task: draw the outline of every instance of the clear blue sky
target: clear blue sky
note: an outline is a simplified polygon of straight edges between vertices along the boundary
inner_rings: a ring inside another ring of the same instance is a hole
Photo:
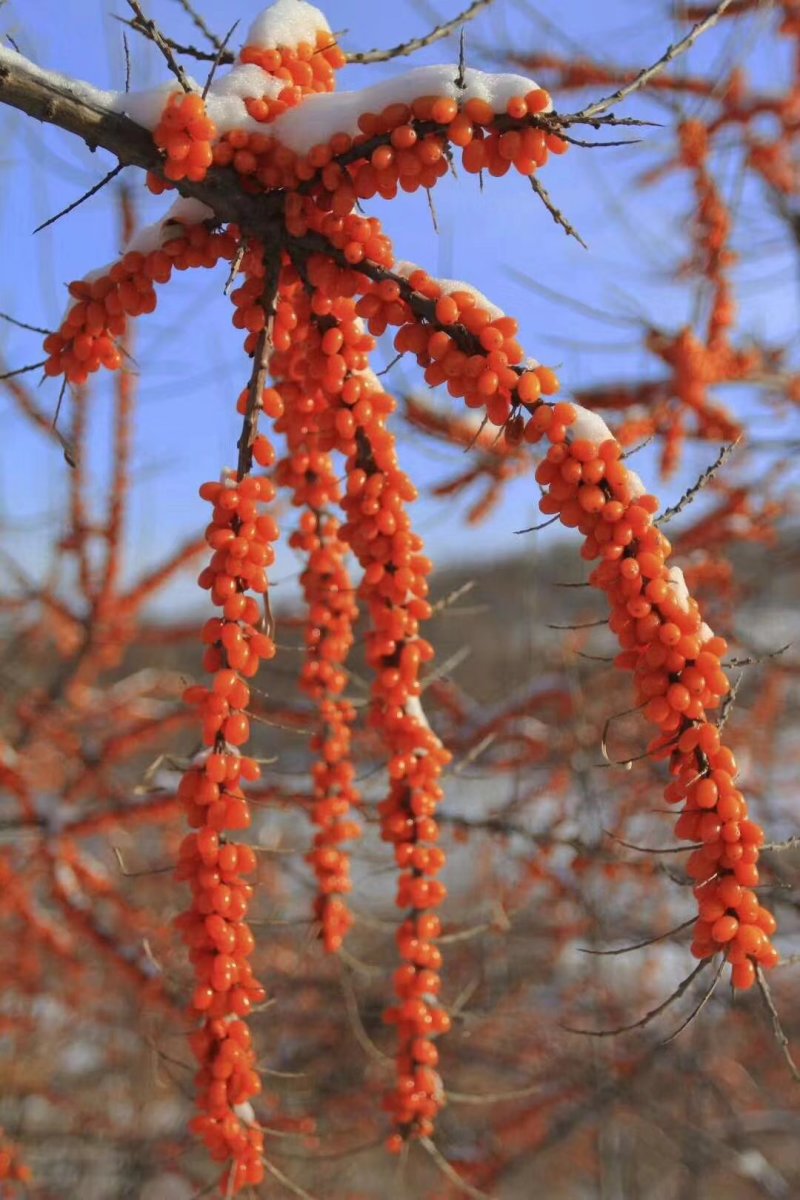
[[[651,365],[635,347],[639,320],[672,327],[689,317],[687,293],[668,282],[683,251],[685,198],[679,187],[634,193],[631,180],[665,146],[665,133],[645,130],[646,144],[621,150],[574,151],[548,165],[542,181],[591,246],[589,252],[565,238],[519,176],[489,181],[482,194],[474,178],[441,181],[436,197],[440,233],[434,232],[424,194],[374,206],[394,238],[399,257],[417,260],[436,274],[467,279],[519,320],[527,352],[558,367],[566,390],[611,377],[630,378]],[[135,453],[136,495],[129,538],[132,567],[141,570],[205,523],[197,485],[234,461],[238,423],[233,404],[249,373],[222,289],[222,273],[180,274],[162,294],[157,312],[139,323],[136,355],[142,378]],[[111,188],[36,237],[31,230],[99,179],[112,164],[104,152],[92,155],[76,140],[11,113],[0,113],[3,151],[1,309],[31,323],[54,328],[65,306],[64,283],[115,258],[120,245]],[[574,49],[639,66],[656,58],[679,30],[659,0],[559,1],[542,20],[528,0],[497,0],[494,7],[468,28],[468,62],[486,67],[485,46]],[[34,61],[111,89],[125,86],[121,17],[128,11],[124,0],[10,0],[0,11],[0,25]],[[0,396],[4,435],[0,442],[0,538],[33,568],[44,559],[62,499],[66,466],[57,448],[19,421]],[[462,504],[420,504],[418,521],[438,561],[534,551],[513,532],[537,519],[535,486],[520,484],[486,526],[465,530]],[[330,0],[325,12],[348,50],[395,45],[463,7],[463,0],[399,0],[395,3]],[[745,316],[754,333],[793,331],[797,328],[797,292],[794,265],[767,252],[774,229],[758,218],[750,246],[759,253],[741,269],[754,286]],[[349,67],[340,86],[354,88],[415,63],[453,61],[458,48],[452,39],[416,56],[383,67]],[[405,464],[422,484],[446,477],[457,460],[412,437],[405,448]],[[510,273],[511,267],[617,317],[617,324],[597,321],[526,289]],[[260,6],[252,0],[198,0],[197,8],[219,32],[240,15],[242,34]],[[134,89],[163,82],[166,70],[154,48],[130,34]],[[145,9],[178,39],[199,40],[177,0],[148,0]],[[730,26],[717,31],[687,59],[687,69],[731,61]],[[0,347],[8,363],[19,365],[39,358],[38,338],[2,327]],[[96,388],[94,454],[102,479],[109,394],[102,380]],[[708,446],[691,455],[685,473],[669,485],[670,500],[715,454]],[[146,193],[136,172],[129,172],[144,220],[154,219],[167,205]],[[766,80],[782,67],[755,51],[751,68]],[[397,368],[387,379],[389,389],[414,385],[414,372]],[[48,381],[37,392],[44,407],[54,407],[59,386]],[[286,551],[274,572],[276,580],[290,577],[297,568]],[[655,114],[637,99],[626,112]],[[188,580],[176,600],[195,599]],[[746,192],[738,203],[764,212]],[[646,452],[637,468],[652,475]]]

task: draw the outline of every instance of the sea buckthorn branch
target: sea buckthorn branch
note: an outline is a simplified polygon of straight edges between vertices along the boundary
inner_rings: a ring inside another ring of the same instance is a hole
[[[672,547],[652,521],[659,505],[621,461],[621,448],[600,419],[575,406],[560,404],[562,422],[542,464],[537,470],[537,480],[548,490],[539,505],[544,513],[557,513],[564,525],[577,527],[584,536],[583,558],[603,560],[590,576],[590,583],[607,594],[611,606],[610,627],[623,646],[616,665],[633,672],[637,699],[647,720],[660,729],[647,749],[654,758],[668,758],[673,779],[664,796],[668,803],[685,805],[674,829],[678,838],[700,844],[686,862],[699,908],[692,951],[701,960],[722,952],[732,967],[733,984],[741,989],[753,986],[757,965],[773,966],[779,958],[769,939],[776,927],[773,916],[759,905],[754,889],[758,884],[758,846],[764,842],[763,830],[749,818],[746,801],[735,785],[737,770],[732,752],[721,743],[719,731],[707,716],[730,690],[720,662],[727,643],[710,633],[677,568],[667,566]]]
[[[285,412],[318,404],[321,433],[346,457],[347,492],[342,502],[347,520],[339,535],[353,550],[364,572],[359,592],[371,617],[366,659],[376,673],[370,719],[389,751],[390,794],[380,807],[383,837],[394,844],[401,876],[396,903],[410,912],[397,936],[405,963],[394,980],[400,1004],[386,1015],[399,1026],[398,1085],[386,1102],[400,1131],[389,1144],[397,1150],[406,1137],[428,1136],[443,1098],[441,1083],[434,1068],[439,1056],[431,1038],[449,1027],[449,1017],[438,1005],[440,953],[433,943],[441,925],[431,910],[444,900],[444,888],[435,878],[445,859],[435,844],[439,836],[433,814],[440,795],[438,774],[449,757],[428,727],[418,701],[420,664],[431,656],[432,648],[418,636],[419,622],[430,615],[425,578],[431,564],[419,554],[423,544],[412,532],[404,506],[417,492],[397,466],[395,443],[384,423],[394,406],[367,369],[367,353],[376,345],[357,320],[352,284],[328,257],[315,256],[297,269],[292,308],[279,306],[278,319],[291,328],[291,340],[284,338],[273,359],[272,373],[286,399]]]
[[[0,46],[0,101],[81,137],[92,149],[101,146],[115,155],[122,164],[139,166],[155,175],[163,175],[163,159],[149,129],[124,114],[132,104],[135,94],[125,94],[116,100],[86,84],[39,68],[14,51]],[[253,196],[243,191],[233,171],[214,169],[200,182],[184,177],[176,185],[181,194],[205,203],[221,221],[234,221],[250,234],[261,235],[269,224],[270,206],[254,202]],[[594,127],[605,125],[641,125],[635,118],[593,117],[587,121],[579,114],[541,114],[538,120],[545,132],[557,135],[573,124],[588,123]]]
[[[439,1005],[440,921],[433,911],[444,898],[436,812],[441,771],[448,758],[419,705],[421,667],[432,653],[418,626],[431,614],[426,598],[429,565],[405,510],[415,491],[401,471],[386,420],[394,406],[367,369],[374,338],[397,326],[397,349],[414,354],[431,386],[441,385],[506,431],[510,445],[550,440],[546,500],[565,525],[582,529],[587,559],[603,554],[607,573],[592,580],[612,597],[612,619],[651,720],[663,731],[652,753],[674,751],[685,806],[679,835],[704,844],[690,860],[702,905],[695,946],[701,959],[725,947],[738,986],[746,986],[754,960],[769,965],[766,918],[753,910],[742,875],[753,878],[757,839],[733,787],[732,762],[704,714],[722,695],[714,638],[701,639],[699,616],[665,565],[667,540],[652,526],[653,507],[638,493],[604,424],[597,442],[567,432],[576,425],[599,431],[590,414],[540,400],[558,389],[552,371],[524,361],[515,323],[465,286],[433,280],[418,268],[399,269],[379,224],[352,211],[357,199],[430,185],[445,170],[449,145],[463,143],[466,168],[496,174],[539,165],[540,152],[564,147],[557,130],[579,119],[542,115],[550,99],[538,88],[509,96],[504,114],[479,96],[423,95],[373,114],[368,89],[356,132],[329,127],[330,136],[305,151],[290,139],[294,112],[311,92],[331,90],[336,65],[307,42],[296,53],[253,41],[236,68],[258,82],[243,103],[252,125],[225,129],[217,141],[213,106],[222,94],[164,96],[155,139],[167,160],[148,154],[149,166],[210,206],[144,250],[133,249],[105,276],[77,285],[68,319],[48,347],[50,373],[79,382],[100,366],[119,367],[115,338],[124,332],[126,317],[155,306],[154,281],[167,281],[174,265],[199,266],[235,258],[247,239],[234,318],[255,361],[250,385],[239,401],[244,420],[238,472],[201,490],[215,508],[206,536],[214,555],[200,579],[223,614],[207,623],[205,667],[215,681],[186,693],[201,715],[205,748],[184,776],[179,793],[193,832],[183,843],[178,874],[192,883],[192,905],[180,921],[198,982],[191,1008],[202,1024],[193,1037],[202,1113],[193,1124],[218,1160],[231,1162],[223,1185],[233,1191],[262,1178],[262,1139],[249,1102],[259,1089],[251,1036],[242,1018],[265,994],[251,974],[252,936],[246,924],[254,857],[250,847],[228,841],[228,832],[247,827],[250,817],[242,783],[257,779],[257,765],[238,749],[248,741],[249,678],[275,648],[252,595],[268,595],[266,573],[278,527],[258,506],[274,498],[272,480],[250,476],[251,459],[271,467],[275,453],[256,425],[261,409],[278,422],[309,402],[319,454],[334,450],[346,457],[345,524],[324,529],[325,538],[350,545],[364,573],[360,590],[371,619],[367,653],[375,674],[370,721],[389,747],[390,793],[381,806],[383,829],[401,872],[396,903],[408,913],[397,937],[404,964],[396,976],[399,1081],[388,1102],[397,1126],[393,1149],[409,1137],[428,1138],[443,1097],[432,1036],[445,1031],[451,1018]],[[326,710],[325,741],[347,724]],[[10,68],[21,64],[0,55],[0,85],[7,88]],[[331,572],[307,580],[309,598],[316,598]],[[698,630],[684,628],[669,604],[697,619]],[[652,619],[641,639],[630,605]],[[312,537],[319,538],[322,507],[314,504]],[[282,386],[265,389],[267,364]],[[237,223],[221,232],[208,227],[215,220]],[[594,113],[588,124],[621,123]],[[724,899],[723,917],[705,920]],[[331,68],[315,76],[316,56]],[[282,296],[272,316],[274,285]],[[706,890],[721,879],[727,892]]]
[[[435,878],[445,864],[434,814],[442,794],[438,777],[451,757],[428,726],[420,701],[419,669],[433,655],[431,644],[418,636],[418,622],[430,615],[425,578],[431,564],[420,556],[422,541],[410,533],[410,523],[401,506],[392,502],[395,450],[386,428],[364,426],[356,430],[356,452],[349,461],[348,494],[343,506],[348,519],[344,532],[365,571],[361,590],[371,613],[374,632],[368,636],[367,657],[376,672],[370,723],[380,730],[389,751],[390,792],[379,807],[383,838],[395,845],[395,859],[401,872],[396,900],[399,908],[410,910],[397,933],[398,947],[404,963],[393,979],[399,1004],[387,1010],[384,1019],[397,1025],[399,1042],[397,1055],[398,1083],[385,1102],[399,1131],[389,1140],[389,1148],[398,1152],[406,1138],[431,1136],[437,1112],[445,1101],[437,1067],[439,1056],[433,1038],[448,1031],[451,1019],[439,1003],[441,955],[435,943],[442,925],[434,911],[447,895],[443,884]],[[389,554],[379,544],[390,539]],[[375,525],[384,538],[373,536]]]
[[[302,268],[284,271],[274,333],[275,348],[271,368],[282,410],[274,428],[286,437],[287,453],[276,468],[276,482],[291,491],[293,505],[305,509],[289,544],[306,555],[306,567],[300,579],[307,607],[306,658],[301,675],[301,687],[315,704],[318,725],[311,747],[319,756],[312,770],[314,793],[311,816],[318,829],[308,860],[314,868],[320,890],[314,906],[326,951],[338,951],[353,919],[343,898],[350,892],[349,860],[341,844],[360,835],[359,827],[348,815],[360,801],[352,758],[350,729],[355,719],[355,708],[341,696],[347,683],[346,661],[353,642],[353,624],[358,614],[338,522],[329,509],[340,501],[340,487],[330,454],[323,449],[322,427],[330,422],[330,405],[324,386],[333,389],[341,377],[333,371],[346,336],[333,316],[321,316],[311,324],[311,304],[326,308],[323,297],[313,291]],[[285,353],[298,346],[318,378],[318,387],[303,389]]]
[[[353,920],[344,898],[351,890],[349,860],[342,843],[361,836],[358,824],[348,817],[352,808],[360,804],[351,746],[351,728],[357,711],[342,695],[348,680],[346,661],[354,640],[353,625],[359,614],[345,560],[345,545],[339,536],[340,524],[329,509],[340,500],[340,488],[330,455],[319,450],[319,426],[297,386],[287,382],[283,387],[284,415],[276,423],[276,430],[286,434],[288,454],[277,466],[276,481],[291,490],[293,504],[304,510],[288,544],[305,554],[307,564],[300,578],[308,613],[305,629],[306,655],[299,684],[315,705],[317,729],[310,748],[319,756],[312,769],[314,796],[311,817],[317,828],[313,848],[307,857],[316,874],[319,889],[314,908],[325,950],[333,953],[340,948]],[[330,325],[337,343],[342,336],[335,325]]]
[[[130,248],[118,262],[92,279],[74,281],[68,286],[72,301],[58,332],[45,338],[45,349],[49,356],[45,364],[45,375],[62,375],[73,384],[82,384],[102,366],[115,371],[122,366],[122,356],[115,340],[124,336],[130,318],[154,311],[157,303],[155,284],[168,282],[174,269],[183,270],[198,266],[213,267],[221,260],[232,260],[236,249],[234,237],[228,232],[212,232],[198,215],[197,208],[178,204],[174,213],[143,233],[145,252]],[[201,218],[208,217],[208,212],[200,210]]]
[[[185,775],[178,791],[194,831],[182,843],[177,877],[190,883],[193,894],[192,907],[177,920],[189,948],[198,983],[189,1008],[203,1023],[189,1040],[200,1067],[197,1076],[199,1115],[192,1121],[192,1129],[204,1139],[215,1161],[231,1161],[222,1185],[234,1191],[263,1178],[263,1136],[255,1125],[249,1100],[261,1091],[251,1034],[243,1018],[265,998],[265,990],[255,981],[249,961],[255,942],[245,919],[253,889],[246,880],[257,864],[251,847],[229,840],[229,833],[247,829],[251,818],[241,783],[261,776],[257,763],[239,752],[249,737],[248,705],[251,693],[245,681],[256,673],[260,659],[274,657],[273,640],[258,630],[261,613],[256,601],[246,590],[263,594],[268,587],[265,570],[274,557],[270,544],[279,532],[272,517],[259,515],[258,503],[273,499],[274,487],[268,480],[246,477],[203,486],[200,493],[215,506],[206,537],[215,554],[199,579],[223,614],[206,623],[203,636],[207,646],[203,666],[215,676],[211,689],[197,685],[186,692],[187,701],[197,706],[207,750]]]
[[[178,919],[198,981],[189,1009],[203,1022],[190,1041],[199,1065],[196,1081],[200,1111],[191,1128],[202,1137],[215,1160],[229,1162],[221,1183],[231,1194],[264,1178],[263,1137],[249,1102],[261,1089],[251,1034],[244,1019],[267,995],[255,978],[249,961],[255,942],[246,918],[253,889],[245,880],[257,866],[253,848],[230,839],[229,834],[249,828],[251,816],[241,783],[260,778],[260,766],[239,750],[249,739],[250,689],[245,681],[257,673],[260,660],[275,656],[273,637],[261,631],[261,609],[251,593],[268,595],[267,570],[275,559],[271,544],[279,535],[273,516],[259,513],[259,505],[273,501],[276,489],[270,479],[249,475],[254,457],[265,463],[274,457],[267,439],[257,431],[259,416],[266,406],[274,417],[281,409],[264,404],[270,393],[265,388],[281,257],[275,249],[252,242],[242,257],[241,267],[245,280],[235,299],[257,288],[258,304],[236,309],[236,323],[248,329],[246,343],[253,344],[254,360],[250,382],[236,404],[243,417],[237,472],[224,474],[222,483],[203,484],[200,495],[215,506],[205,537],[214,552],[199,580],[223,615],[206,622],[204,668],[214,676],[212,687],[189,687],[184,699],[198,708],[206,749],[184,776],[179,791],[190,826],[196,829],[183,842],[177,876],[190,882],[193,894],[192,907]]]
[[[599,417],[564,402],[551,406],[540,401],[541,386],[522,401],[530,412],[523,436],[534,444],[545,437],[552,445],[536,479],[548,489],[539,508],[584,533],[583,558],[605,558],[589,580],[607,594],[612,604],[611,627],[623,643],[618,665],[635,671],[638,697],[647,718],[662,730],[648,750],[658,757],[671,756],[671,767],[678,780],[667,792],[668,802],[686,804],[676,829],[679,837],[704,844],[691,855],[686,869],[695,880],[700,912],[694,949],[700,959],[724,950],[737,987],[753,986],[756,962],[773,966],[778,957],[768,938],[775,928],[774,917],[759,906],[752,888],[758,884],[757,858],[764,832],[748,818],[746,801],[734,786],[736,763],[706,715],[730,689],[719,662],[727,644],[707,630],[677,568],[666,567],[671,546],[652,522],[659,505],[622,461],[622,449]],[[475,407],[486,402],[488,418],[498,424],[507,421],[524,379],[531,377],[551,393],[559,387],[554,375],[539,368],[519,374],[520,350],[510,339],[517,326],[507,318],[484,319],[489,315],[474,295],[442,294],[442,287],[417,269],[398,293],[416,306],[415,320],[404,326],[401,313],[394,320],[403,327],[394,342],[399,350],[412,350],[431,384],[443,383],[448,372],[432,372],[431,343],[445,331],[428,332],[418,296],[426,296],[425,316],[448,320],[447,328],[475,350],[475,334],[456,329],[460,306],[480,314],[479,328],[493,330],[476,353],[475,379],[491,378],[464,399]],[[358,310],[380,324],[383,305],[365,307],[363,299]],[[488,348],[497,338],[505,350],[500,361],[489,356],[502,352]],[[451,377],[447,389],[456,395],[467,390]],[[502,406],[492,408],[486,398],[497,394]],[[720,907],[717,923],[705,920]]]

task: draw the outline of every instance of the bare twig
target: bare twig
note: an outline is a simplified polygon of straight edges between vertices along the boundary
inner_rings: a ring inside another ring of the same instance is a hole
[[[593,956],[617,956],[632,952],[649,946],[671,937],[694,925],[697,918],[693,917],[666,932],[627,946],[615,949],[605,950],[597,950],[586,947],[579,947],[580,952]]]
[[[700,848],[703,843],[688,843],[683,846],[660,848],[643,846],[629,842],[619,837],[608,830],[603,830],[604,834],[623,847],[638,852],[647,854],[662,855],[676,854],[686,852]]]
[[[202,94],[204,101],[207,96],[217,70],[221,62],[225,49],[237,27],[239,22],[237,19],[229,29],[224,38],[212,65],[205,83]]]
[[[494,0],[474,0],[467,8],[452,19],[437,26],[430,32],[386,50],[376,49],[369,51],[348,53],[347,58],[348,63],[360,65],[389,61],[395,58],[410,55],[451,35],[462,24],[473,19],[482,11],[488,8]]]
[[[211,63],[216,60],[218,52],[214,50],[202,50],[190,44],[184,44],[162,33],[163,41],[174,53],[193,58],[199,61]],[[115,19],[133,31],[140,34],[149,40],[154,41],[150,29],[137,19],[132,20],[116,16]],[[235,55],[230,51],[225,51],[220,57],[220,63],[224,65],[231,65],[235,60]]]
[[[643,1028],[662,1013],[683,995],[703,970],[713,961],[710,957],[700,961],[690,974],[686,977],[670,995],[655,1008],[649,1011],[641,1018],[629,1024],[612,1029],[595,1030],[565,1025],[560,1026],[566,1031],[598,1038],[604,1038]]]
[[[46,360],[9,371],[0,374],[0,381],[8,379],[43,368]]]
[[[184,68],[177,61],[170,45],[162,34],[155,21],[145,16],[139,0],[127,0],[128,5],[134,12],[138,26],[142,31],[146,31],[148,36],[160,50],[169,68],[175,76],[183,91],[189,93],[192,89]]]
[[[54,331],[32,325],[15,318],[8,314],[0,312],[0,319],[5,321],[19,328],[46,336]]]
[[[765,1006],[770,1016],[775,1039],[779,1046],[794,1081],[800,1084],[800,1070],[797,1066],[792,1055],[788,1038],[783,1028],[768,984],[763,970],[759,963],[755,965],[757,984]]]
[[[635,78],[612,94],[590,105],[576,114],[576,119],[592,119],[606,112],[646,85],[669,64],[692,47],[699,37],[712,28],[732,2],[732,0],[721,0],[715,9],[704,18],[696,23],[681,40],[669,46],[662,56],[655,62],[638,73]]]
[[[547,191],[535,175],[530,175],[529,181],[533,190],[540,199],[557,224],[561,226],[567,235],[575,238],[584,249],[588,249],[587,244],[556,205]]]
[[[196,27],[214,48],[218,52],[224,48],[226,39],[221,42],[217,35],[210,29],[201,14],[199,14],[189,2],[189,0],[175,0],[190,18]]]
[[[35,234],[54,224],[57,220],[73,211],[87,200],[95,195],[124,170],[124,164],[120,163],[110,170],[104,177],[84,193],[76,200],[35,228],[32,232]]]
[[[720,448],[720,452],[715,460],[698,478],[674,506],[667,509],[655,520],[654,524],[659,525],[665,524],[684,509],[694,498],[714,477],[733,452],[741,440],[741,435],[729,444]]]
[[[699,1014],[710,1000],[720,980],[725,964],[725,958],[722,957],[711,982],[700,1000],[677,1028],[667,1038],[663,1040],[662,1045],[668,1045],[678,1037]]]

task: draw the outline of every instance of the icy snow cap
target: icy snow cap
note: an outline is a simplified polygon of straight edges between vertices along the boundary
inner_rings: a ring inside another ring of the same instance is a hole
[[[473,296],[478,307],[485,309],[494,320],[504,315],[501,309],[496,306],[482,293],[469,283],[457,280],[433,277],[433,281],[439,286],[443,295],[448,295],[454,292],[461,291]],[[422,269],[418,264],[408,261],[401,261],[396,263],[393,269],[396,274],[408,280],[415,271]]]
[[[668,584],[672,592],[673,597],[683,611],[689,611],[690,594],[681,568],[676,566],[668,568]]]
[[[277,0],[259,15],[252,24],[245,40],[245,45],[266,49],[274,49],[280,46],[295,47],[302,42],[315,45],[318,32],[332,33],[323,12],[305,0]]]
[[[145,254],[161,249],[170,240],[181,235],[182,231],[180,227],[195,225],[214,218],[214,211],[201,202],[193,198],[180,198],[171,206],[166,215],[158,221],[142,228],[125,247],[125,253],[134,251]],[[102,272],[107,273],[108,268],[104,268]]]
[[[207,113],[216,126],[219,135],[241,127],[251,132],[263,132],[263,127],[249,116],[245,101],[249,99],[265,98],[276,99],[287,82],[268,75],[256,64],[236,64],[230,71],[215,78],[209,90],[206,101]]]
[[[509,100],[539,87],[534,80],[515,74],[489,74],[476,69],[466,69],[463,73],[463,87],[457,82],[459,68],[452,64],[414,68],[393,78],[367,87],[357,92],[342,92],[309,96],[302,105],[285,113],[274,122],[272,130],[275,136],[299,154],[307,154],[313,145],[327,143],[337,132],[354,136],[359,132],[358,117],[365,112],[380,112],[393,103],[409,104],[423,96],[449,97],[463,104],[473,98],[487,101],[495,113],[504,113]],[[292,0],[279,0],[280,4],[289,4]]]
[[[598,445],[614,437],[604,420],[597,414],[573,402],[572,407],[576,415],[576,421],[569,427],[573,439],[586,440]]]

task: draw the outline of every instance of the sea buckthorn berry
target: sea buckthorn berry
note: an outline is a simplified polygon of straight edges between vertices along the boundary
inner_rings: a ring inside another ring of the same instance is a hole
[[[739,929],[739,923],[735,917],[726,915],[719,918],[712,926],[711,932],[715,941],[719,943],[725,943],[730,941],[736,936]]]

